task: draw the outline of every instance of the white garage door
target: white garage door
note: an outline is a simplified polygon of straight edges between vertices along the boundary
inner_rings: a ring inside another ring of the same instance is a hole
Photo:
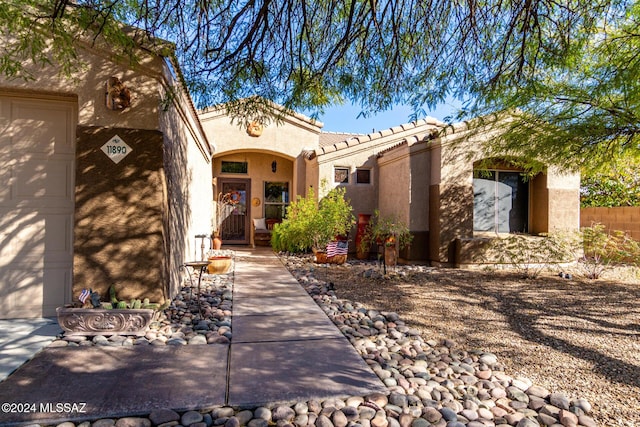
[[[0,318],[34,317],[55,315],[55,308],[71,300],[73,247],[74,173],[76,104],[72,102],[5,96],[0,96]]]

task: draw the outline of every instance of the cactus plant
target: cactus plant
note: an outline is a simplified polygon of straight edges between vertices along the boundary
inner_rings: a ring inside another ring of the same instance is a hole
[[[109,288],[109,302],[99,302],[100,297],[99,293],[91,291],[91,300],[94,308],[111,309],[149,309],[157,311],[162,311],[169,307],[171,300],[166,300],[162,305],[158,303],[151,303],[149,298],[140,299],[136,298],[133,298],[128,301],[119,300],[117,296],[116,285],[112,284]]]
[[[115,285],[112,284],[109,289],[110,300],[112,305],[116,305],[118,304],[118,300],[116,296],[116,294]]]

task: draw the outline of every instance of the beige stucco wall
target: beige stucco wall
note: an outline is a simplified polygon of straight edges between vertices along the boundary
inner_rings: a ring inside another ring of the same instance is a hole
[[[95,153],[106,140],[103,135],[111,136],[110,129],[122,129],[121,134],[131,131],[132,135],[142,135],[149,132],[160,135],[163,142],[154,146],[153,156],[144,157],[145,166],[155,171],[153,186],[155,198],[148,198],[140,208],[154,212],[153,224],[161,223],[160,238],[141,243],[135,231],[124,226],[118,229],[118,239],[130,238],[137,243],[127,246],[126,241],[121,244],[125,260],[127,248],[144,247],[153,250],[160,260],[138,265],[139,275],[153,279],[153,284],[166,298],[176,294],[180,279],[180,265],[189,259],[193,243],[193,235],[209,228],[212,207],[211,168],[211,151],[188,96],[179,90],[172,90],[172,96],[167,96],[170,87],[175,85],[173,73],[165,59],[145,51],[139,51],[140,64],[134,67],[112,60],[109,51],[96,46],[92,47],[81,46],[78,51],[80,70],[70,78],[61,77],[58,68],[51,66],[32,70],[35,80],[0,80],[0,91],[38,98],[45,98],[51,95],[67,95],[77,99],[78,115],[79,155],[87,148],[83,141],[91,142],[91,153]],[[112,76],[118,77],[131,91],[131,107],[114,112],[106,107],[106,82]],[[134,192],[137,185],[144,185],[147,174],[126,176],[135,184],[128,187]],[[124,212],[136,212],[136,200],[140,199],[133,194]],[[76,235],[92,231],[90,223],[86,229],[76,229]],[[146,156],[142,149],[136,149],[135,154]],[[95,129],[93,136],[88,136],[86,129]],[[93,192],[92,196],[98,202],[101,195]],[[103,154],[98,152],[96,158],[104,162]],[[144,276],[144,268],[150,269],[150,274]],[[82,251],[81,246],[76,245],[76,251]],[[110,270],[119,266],[109,265]],[[94,270],[100,266],[91,265]],[[93,201],[87,200],[85,206]]]
[[[379,208],[382,216],[394,216],[408,225],[413,237],[412,245],[401,255],[408,260],[428,260],[429,242],[429,190],[431,179],[431,152],[429,142],[412,140],[383,153],[378,160],[380,174],[379,197]]]
[[[172,296],[178,293],[182,271],[179,267],[186,261],[199,259],[201,251],[201,240],[196,240],[195,235],[210,235],[213,212],[212,167],[212,138],[206,138],[188,96],[180,90],[175,82],[168,63],[163,63],[164,78],[159,88],[159,98],[172,100],[158,112],[159,126],[164,138],[165,197],[164,222],[166,239],[164,243],[168,267],[169,288],[168,293]],[[169,87],[172,95],[168,96]]]
[[[473,164],[486,156],[480,149],[483,142],[495,135],[492,131],[471,134],[461,125],[456,128],[451,128],[448,133],[432,142],[432,172],[430,212],[430,248],[432,262],[451,265],[457,262],[455,258],[461,256],[459,249],[469,245],[455,244],[458,239],[465,241],[475,238],[473,230]],[[579,224],[579,189],[580,179],[578,174],[550,166],[546,172],[531,179],[529,199],[529,233],[542,233],[560,229],[576,230]]]
[[[377,192],[377,185],[380,184],[379,173],[376,160],[376,153],[382,150],[378,147],[362,147],[357,150],[349,149],[318,157],[317,168],[317,176],[318,182],[313,184],[320,186],[315,193],[320,197],[322,197],[333,188],[340,186],[346,188],[346,196],[350,201],[355,215],[360,214],[372,214],[378,205]],[[334,167],[342,167],[349,168],[349,184],[339,184],[334,182]],[[371,184],[357,184],[355,175],[357,168],[365,168],[371,170]],[[327,184],[322,188],[323,182]]]
[[[213,162],[214,186],[215,195],[221,190],[218,182],[225,179],[250,179],[251,183],[249,200],[247,204],[248,214],[251,219],[264,218],[264,182],[287,182],[289,185],[289,202],[296,199],[291,192],[294,180],[294,168],[298,161],[289,159],[270,152],[258,152],[242,151],[216,157]],[[221,173],[221,165],[222,161],[248,162],[248,174],[226,173]],[[276,172],[272,172],[272,162],[276,161]],[[250,240],[253,243],[253,228],[251,225]],[[255,198],[260,204],[255,207],[252,202]]]
[[[322,124],[300,115],[286,116],[280,120],[269,124],[264,127],[262,134],[258,138],[247,135],[245,124],[239,124],[226,115],[225,111],[220,109],[213,109],[200,113],[200,120],[207,135],[215,135],[216,152],[222,154],[227,152],[253,150],[262,151],[270,151],[289,158],[297,158],[304,149],[313,150],[317,148],[320,131]]]
[[[256,199],[260,202],[258,206],[250,206],[250,218],[264,218],[264,182],[287,182],[291,192],[294,161],[271,153],[239,152],[214,158],[213,167],[216,182],[225,178],[232,179],[251,179],[251,199]],[[222,161],[248,162],[248,174],[226,173],[221,173],[221,165]],[[272,161],[276,161],[276,173],[272,172]],[[217,195],[220,190],[216,184],[215,189]]]
[[[215,139],[216,160],[223,156],[234,155],[238,156],[228,159],[242,161],[253,153],[259,153],[264,157],[252,157],[253,161],[258,163],[250,168],[247,178],[256,179],[256,184],[264,180],[262,175],[254,177],[253,172],[261,173],[264,169],[266,175],[271,174],[271,163],[274,159],[280,164],[284,165],[290,162],[286,167],[289,175],[280,181],[287,181],[290,185],[290,197],[293,201],[298,194],[302,195],[306,194],[307,180],[307,164],[303,157],[304,151],[314,151],[318,148],[320,130],[323,124],[298,114],[287,115],[265,126],[260,137],[248,136],[245,124],[239,126],[237,122],[232,120],[223,109],[211,109],[201,113],[199,117],[206,134]],[[262,197],[262,187],[253,189],[252,194],[258,194]],[[278,166],[278,175],[283,177],[284,170]],[[214,170],[214,176],[218,175],[220,169],[218,164],[218,168]]]
[[[149,130],[158,129],[158,81],[162,79],[162,58],[140,51],[141,64],[134,69],[128,65],[110,60],[108,52],[97,47],[91,48],[81,47],[78,51],[78,61],[81,69],[70,78],[61,77],[58,67],[50,66],[43,68],[38,67],[30,70],[36,79],[35,81],[22,79],[2,80],[0,84],[0,90],[18,90],[26,92],[66,94],[76,95],[78,99],[78,126],[113,126]],[[107,80],[113,76],[118,77],[131,91],[131,107],[122,111],[111,111],[106,107],[105,96]]]
[[[562,230],[577,230],[580,226],[580,197],[579,193],[580,185],[580,174],[562,170],[557,167],[548,167],[547,174],[548,208],[549,226],[547,231]]]
[[[422,231],[427,230],[423,215],[410,215],[411,209],[421,203],[413,199],[427,198],[428,195],[417,193],[412,189],[414,178],[428,175],[428,168],[412,172],[409,159],[401,160],[404,155],[386,154],[380,162],[377,156],[395,146],[409,144],[411,150],[415,150],[414,144],[441,128],[443,124],[431,117],[416,122],[357,137],[342,143],[317,150],[316,166],[308,169],[315,173],[317,166],[317,178],[319,183],[325,180],[329,184],[327,191],[338,185],[346,187],[346,195],[351,201],[354,214],[373,214],[375,209],[379,209],[382,215],[395,215],[407,223]],[[334,184],[334,167],[348,167],[350,171],[349,184]],[[356,184],[355,173],[357,168],[370,168],[372,185]],[[355,226],[350,239],[355,241]]]

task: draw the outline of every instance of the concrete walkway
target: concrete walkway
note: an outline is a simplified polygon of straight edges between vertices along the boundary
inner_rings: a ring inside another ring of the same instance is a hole
[[[33,357],[33,355],[51,343],[55,338],[62,331],[55,319],[30,319],[0,320],[0,381],[5,379],[20,366]]]
[[[272,252],[266,249],[236,249],[232,328],[233,336],[231,345],[219,345],[49,348],[43,350],[0,384],[0,402],[26,403],[31,405],[28,411],[9,413],[0,410],[0,425],[18,425],[29,422],[53,423],[57,420],[80,420],[145,415],[158,408],[168,408],[180,411],[227,405],[241,408],[315,399],[361,395],[386,389],[337,328],[291,275]]]

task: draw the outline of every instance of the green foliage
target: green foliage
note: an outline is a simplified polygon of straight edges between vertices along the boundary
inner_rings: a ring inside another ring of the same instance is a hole
[[[581,228],[581,236],[583,244],[583,253],[579,258],[579,267],[584,273],[585,277],[592,279],[598,279],[608,270],[615,265],[620,264],[631,264],[640,265],[640,243],[630,238],[628,234],[621,231],[615,231],[608,233],[604,225],[595,223],[592,227]]]
[[[491,138],[485,146],[490,155],[517,155],[578,170],[584,164],[590,169],[608,161],[614,155],[640,156],[640,35],[640,0],[576,0],[569,3],[543,1],[507,2],[492,0],[459,4],[445,0],[416,0],[273,2],[177,0],[169,3],[132,0],[107,2],[79,1],[5,0],[0,3],[0,26],[3,30],[3,50],[0,56],[0,72],[7,77],[33,78],[28,67],[56,63],[66,75],[79,68],[77,47],[95,44],[108,47],[122,59],[136,63],[137,45],[171,55],[163,38],[172,44],[198,108],[255,96],[317,115],[327,106],[348,100],[361,106],[363,116],[401,104],[412,105],[416,116],[452,97],[467,101],[458,119],[505,111],[512,115],[512,120],[488,123],[502,131],[500,137]],[[273,113],[273,109],[246,105],[233,112],[247,120]],[[491,119],[480,121],[482,130]]]
[[[536,158],[544,162],[575,170],[591,171],[609,163],[618,156],[637,160],[640,156],[640,59],[637,54],[640,44],[637,28],[640,24],[640,4],[636,1],[619,3],[605,2],[594,5],[594,11],[601,15],[577,32],[578,37],[565,39],[565,54],[553,57],[542,50],[536,59],[545,65],[521,76],[516,86],[509,79],[497,78],[496,84],[478,88],[475,106],[468,111],[472,115],[484,115],[497,111],[509,112],[511,119],[501,121],[491,117],[484,124],[500,129],[503,135],[487,142],[486,147],[492,153],[518,153],[530,159]],[[532,46],[530,39],[524,48]]]
[[[109,288],[110,302],[117,305],[118,301],[116,294],[115,286],[113,283]]]
[[[606,272],[615,266],[621,264],[631,264],[640,265],[640,243],[630,238],[628,234],[618,231],[608,233],[602,224],[596,224],[591,227],[587,227],[575,232],[556,232],[542,237],[514,234],[490,240],[488,257],[492,256],[500,263],[509,265],[526,278],[535,278],[552,265],[560,263],[572,263],[584,277],[591,279],[598,279]]]
[[[372,244],[376,242],[382,242],[392,244],[397,243],[400,250],[410,245],[414,237],[405,223],[394,216],[386,217],[381,216],[379,210],[376,209],[362,237],[360,244],[360,250],[364,252],[368,251]],[[393,238],[393,242],[387,242],[389,237]]]
[[[573,245],[568,239],[555,235],[534,236],[521,234],[510,234],[506,236],[501,236],[491,240],[488,247],[490,254],[496,257],[495,261],[501,264],[506,264],[513,268],[524,278],[533,279],[537,277],[552,264],[572,261],[571,257]]]
[[[102,42],[114,48],[113,53],[116,58],[133,63],[137,62],[135,51],[138,44],[133,40],[142,33],[128,32],[116,15],[118,8],[117,2],[108,2],[104,3],[79,1],[78,3],[67,1],[17,0],[3,0],[0,4],[0,26],[3,30],[3,50],[0,56],[0,74],[10,79],[16,78],[30,80],[35,78],[39,67],[53,65],[59,67],[60,74],[67,76],[82,70],[84,65],[77,52],[80,47]]]
[[[311,248],[322,249],[338,235],[346,235],[355,221],[349,201],[345,199],[346,188],[338,187],[331,190],[320,202],[316,201],[315,193],[311,187],[306,197],[299,197],[288,206],[286,218],[279,224],[274,225],[271,242],[273,249],[277,251],[304,252]]]
[[[640,206],[640,159],[624,158],[612,162],[611,166],[603,170],[591,171],[586,171],[583,175],[581,185],[581,207],[608,207],[631,206]]]

